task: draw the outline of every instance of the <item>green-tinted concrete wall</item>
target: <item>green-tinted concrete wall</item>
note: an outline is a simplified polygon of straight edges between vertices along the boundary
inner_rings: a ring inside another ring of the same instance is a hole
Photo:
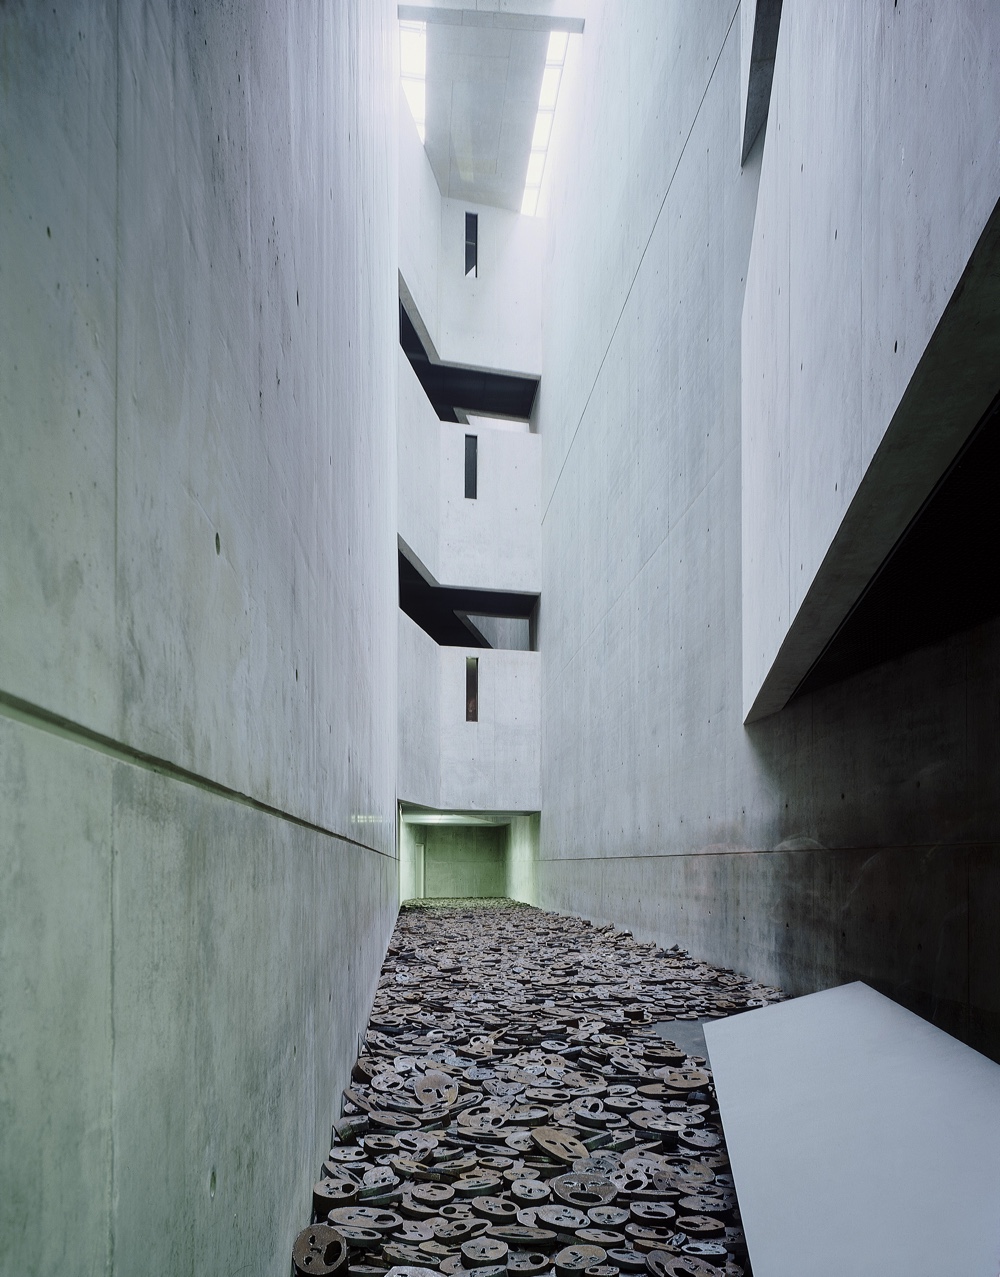
[[[425,854],[425,896],[430,897],[493,897],[506,895],[507,827],[429,825],[425,827],[427,834]]]
[[[536,904],[536,872],[540,827],[540,816],[537,812],[513,818],[509,826],[506,867],[506,896],[529,903]]]
[[[395,370],[397,329],[395,252],[394,7],[387,0],[191,6],[83,0],[42,7],[16,1],[0,6],[0,962],[0,1273],[284,1273],[367,1010],[395,911]]]

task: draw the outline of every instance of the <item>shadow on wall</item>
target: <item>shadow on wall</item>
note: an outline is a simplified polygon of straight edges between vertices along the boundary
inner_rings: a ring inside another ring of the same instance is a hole
[[[793,702],[786,710],[745,729],[771,796],[771,811],[755,813],[761,843],[774,849],[752,857],[752,878],[741,887],[747,904],[769,919],[773,947],[766,964],[790,993],[799,993],[859,979],[995,1058],[1000,1057],[1000,946],[994,921],[1000,908],[1000,802],[993,781],[1000,756],[995,707],[1000,699],[1000,621],[995,620]]]

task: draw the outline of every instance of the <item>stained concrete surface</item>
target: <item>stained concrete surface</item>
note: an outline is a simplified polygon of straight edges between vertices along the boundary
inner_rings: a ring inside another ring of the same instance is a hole
[[[782,121],[805,118],[793,93],[810,93],[809,113],[830,116],[795,142],[816,197],[807,214],[815,236],[830,235],[822,270],[834,270],[855,191],[833,189],[824,171],[834,130],[854,116],[836,94],[851,75],[826,19],[845,20],[842,6],[798,7],[798,36],[814,59],[833,59],[810,84],[775,75],[769,123],[740,167],[740,15],[737,5],[597,4],[588,18],[580,80],[563,85],[575,129],[552,154],[553,203],[544,367],[536,418],[543,449],[543,583],[537,631],[542,670],[542,813],[536,899],[541,905],[623,924],[665,945],[675,943],[799,993],[858,977],[984,1050],[1000,1056],[1000,979],[988,916],[998,910],[997,661],[1000,627],[993,622],[802,699],[763,722],[743,727],[743,515],[758,520],[762,545],[789,552],[788,507],[744,494],[742,464],[785,465],[788,453],[778,438],[746,439],[741,429],[746,274],[755,240],[787,242],[788,202],[777,191],[761,203],[762,163]],[[933,204],[941,270],[954,284],[990,208],[982,165],[965,152],[977,212],[952,241],[947,230],[964,178],[937,192],[910,189],[900,149],[881,188],[874,160],[864,168],[868,192],[879,191],[880,268],[874,242],[848,244],[886,284],[889,311],[915,282],[888,250],[910,251],[923,233],[918,206]],[[899,6],[898,15],[866,5],[863,43],[896,21],[886,52],[905,47],[933,73],[934,92],[957,96],[973,139],[995,127],[997,86],[986,35],[966,80],[951,42],[941,71],[928,31],[939,22],[932,6]],[[920,167],[946,137],[922,118],[921,75],[899,90],[894,65],[864,44],[875,70],[867,91],[902,149],[918,143]],[[849,278],[828,295],[798,293],[795,340],[813,350],[811,388],[830,412],[840,411],[837,370],[857,381],[853,361],[824,362],[821,317],[843,326]],[[765,253],[774,323],[755,332],[767,401],[786,411],[791,370],[771,354],[788,351],[787,255]],[[909,382],[890,341],[865,353],[865,420],[886,422]],[[811,483],[820,485],[836,460],[873,456],[874,435],[862,447],[846,427],[845,437],[817,435]],[[950,33],[993,30],[996,16],[970,0]],[[894,339],[912,372],[916,328]],[[815,431],[805,387],[797,397],[799,427]],[[795,518],[808,521],[809,501],[800,493]],[[858,34],[848,30],[845,57],[857,52]],[[929,310],[901,316],[919,329]]]
[[[393,119],[395,11],[390,3],[179,8],[73,0],[55,9],[15,3],[0,7],[3,146],[0,150],[0,878],[0,954],[6,974],[0,1006],[0,1271],[276,1272],[288,1263],[283,1240],[329,1130],[325,1096],[346,1078],[395,912],[396,616],[395,472],[396,184]]]
[[[401,610],[397,611],[399,665],[398,690],[398,799],[435,810],[527,812],[540,809],[541,696],[540,692],[541,658],[538,652],[447,647],[439,646]],[[478,721],[466,719],[466,658],[478,659]]]
[[[999,390],[995,359],[1000,342],[1000,166],[998,142],[1000,19],[994,5],[966,0],[954,14],[970,45],[931,7],[786,0],[782,14],[743,315],[742,375],[744,714],[756,718],[781,709]]]
[[[503,897],[507,895],[506,859],[508,832],[506,826],[467,826],[427,825],[426,830],[425,863],[425,894],[429,897]]]
[[[705,1022],[697,1018],[659,1021],[655,1026],[656,1032],[663,1038],[674,1043],[688,1054],[706,1058],[707,1050],[704,1029]]]

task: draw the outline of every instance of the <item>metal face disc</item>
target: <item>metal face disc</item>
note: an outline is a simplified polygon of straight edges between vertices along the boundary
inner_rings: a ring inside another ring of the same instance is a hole
[[[557,1277],[573,1277],[584,1272],[589,1267],[602,1265],[607,1258],[607,1252],[597,1245],[579,1244],[567,1247],[557,1253],[554,1262]]]
[[[550,1257],[544,1253],[523,1251],[525,1252],[512,1252],[508,1255],[507,1268],[508,1273],[516,1274],[520,1277],[538,1277],[552,1266]]]
[[[609,1178],[599,1174],[574,1172],[556,1177],[549,1181],[549,1187],[554,1197],[566,1204],[586,1210],[596,1206],[603,1206],[613,1202],[618,1191]]]
[[[499,1239],[487,1237],[467,1241],[462,1244],[461,1251],[464,1260],[469,1268],[480,1268],[491,1265],[499,1265],[505,1263],[508,1252],[508,1245]]]
[[[734,1257],[747,1254],[709,1070],[704,1060],[661,1038],[651,1026],[665,1019],[702,1020],[778,999],[776,992],[694,960],[676,948],[665,952],[616,929],[504,903],[469,902],[440,911],[424,905],[401,910],[357,1060],[311,1206],[345,1243],[340,1277],[467,1277],[545,1277],[557,1261],[553,1277],[632,1277],[648,1270],[651,1277],[742,1277]],[[299,1257],[308,1272],[323,1272],[315,1242],[311,1253]]]
[[[317,1224],[300,1232],[293,1243],[292,1258],[296,1277],[329,1277],[346,1266],[348,1255],[347,1244],[342,1234],[331,1225]]]

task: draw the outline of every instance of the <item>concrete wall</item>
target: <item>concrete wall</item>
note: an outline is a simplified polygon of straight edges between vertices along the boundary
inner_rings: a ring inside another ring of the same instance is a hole
[[[399,829],[399,897],[400,901],[424,897],[425,867],[426,826],[411,824],[402,819]]]
[[[537,652],[440,647],[400,610],[399,616],[399,800],[442,810],[537,811],[540,804],[540,658]],[[466,722],[466,657],[479,657],[479,721]]]
[[[993,282],[986,306],[972,306],[958,335],[941,321],[1000,195],[1000,9],[986,0],[964,0],[946,15],[931,3],[890,6],[870,0],[788,0],[783,4],[743,315],[742,423],[744,712],[758,715],[779,709],[816,658],[1000,388],[997,371],[999,287]],[[935,336],[949,348],[944,358],[932,359]]]
[[[514,817],[508,826],[505,893],[508,897],[534,904],[536,899],[535,868],[538,854],[540,813],[534,813],[526,815]]]
[[[441,203],[438,297],[439,347],[444,360],[464,365],[489,367],[499,371],[539,375],[542,369],[542,290],[537,286],[542,270],[545,239],[543,222],[505,210],[445,198]],[[478,274],[465,275],[465,214],[469,211],[478,215]]]
[[[537,425],[543,444],[543,583],[538,630],[542,669],[542,794],[537,896],[540,905],[609,920],[798,991],[862,978],[993,1053],[1000,1053],[1000,968],[986,917],[998,909],[997,678],[1000,626],[988,625],[825,690],[749,728],[743,726],[741,374],[744,292],[752,245],[770,233],[757,188],[775,128],[773,115],[744,166],[740,165],[740,19],[735,0],[702,6],[638,1],[592,6],[577,74],[563,88],[578,140],[554,153],[545,360]],[[895,177],[885,183],[881,226],[897,220],[901,243],[916,233],[921,213],[896,197]],[[822,98],[854,73],[847,66],[807,86],[818,101],[789,105],[793,120],[840,109]],[[888,59],[876,91],[890,103],[897,79],[931,83],[931,66]],[[802,36],[848,59],[826,26],[799,5]],[[840,293],[834,305],[819,295],[798,325],[841,324]],[[952,92],[964,112],[984,86],[953,71]],[[823,187],[811,216],[825,228],[841,194]],[[982,14],[969,2],[955,20],[962,39],[971,39]],[[870,379],[892,358],[890,345],[866,356]],[[770,334],[773,364],[785,358],[781,328]],[[834,384],[821,364],[812,393]],[[865,40],[874,39],[877,15],[869,6]],[[927,17],[933,6],[899,6]],[[896,396],[906,383],[886,374]]]
[[[439,650],[441,699],[441,779],[440,804],[441,809],[472,810],[535,811],[540,808],[540,662],[539,653],[443,647]],[[478,657],[479,713],[477,722],[466,722],[466,657]]]
[[[433,359],[438,353],[439,328],[438,313],[438,256],[441,237],[441,198],[438,185],[406,100],[400,92],[397,99],[399,174],[399,189],[403,193],[398,212],[399,278],[401,296],[424,344],[427,354]]]
[[[476,427],[438,421],[405,355],[399,351],[399,446],[398,499],[399,537],[438,585],[534,593],[540,589],[540,496],[541,444],[536,435],[491,428],[480,423]],[[477,436],[477,498],[465,498],[465,434]]]
[[[425,874],[425,893],[427,897],[496,897],[506,895],[506,856],[507,830],[505,826],[474,826],[428,825],[426,829]]]
[[[543,266],[545,236],[543,223],[502,209],[442,198],[429,161],[406,103],[401,97],[399,111],[400,187],[405,193],[399,216],[399,266],[401,294],[430,357],[442,362],[538,376],[542,365],[542,293],[538,286]],[[478,213],[478,276],[465,276],[465,212]]]
[[[394,15],[390,4],[189,9],[83,0],[53,9],[8,3],[0,15],[4,141],[0,157],[0,790],[2,801],[0,960],[7,975],[0,1013],[0,1108],[6,1114],[0,1161],[0,1267],[5,1272],[215,1271],[220,1261],[245,1273],[283,1272],[368,1006],[395,908],[395,501],[396,187],[393,115]]]
[[[440,423],[440,531],[438,567],[440,584],[496,590],[507,589],[532,593],[540,589],[540,490],[541,446],[538,437],[532,434]],[[465,433],[477,436],[477,498],[464,497]]]
[[[397,609],[398,639],[398,732],[399,752],[397,782],[399,799],[435,808],[440,806],[441,776],[441,648],[401,610]]]

